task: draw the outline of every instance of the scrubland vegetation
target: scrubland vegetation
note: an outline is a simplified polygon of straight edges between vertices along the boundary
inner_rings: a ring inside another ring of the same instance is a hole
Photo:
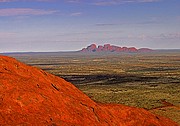
[[[141,53],[121,54],[116,54],[112,53],[106,54],[97,54],[93,53],[89,54],[77,53],[50,53],[52,54],[45,53],[13,55],[15,57],[19,60],[23,62],[32,66],[38,67],[44,70],[53,74],[61,77],[73,83],[77,87],[94,100],[98,102],[107,103],[118,103],[147,109],[155,113],[166,116],[170,118],[179,123],[180,123],[180,107],[180,52],[152,52],[154,53],[139,54]]]

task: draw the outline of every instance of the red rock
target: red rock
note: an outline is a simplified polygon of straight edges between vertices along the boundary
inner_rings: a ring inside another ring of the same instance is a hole
[[[113,52],[117,51],[118,47],[117,46],[113,46],[112,44],[111,49],[112,47],[111,52]]]
[[[85,48],[84,48],[80,51],[85,52],[89,51]]]
[[[94,44],[92,44],[86,48],[84,48],[80,51],[83,52],[123,52],[130,53],[134,53],[141,52],[139,53],[149,52],[153,51],[153,50],[146,48],[137,49],[134,47],[129,48],[125,47],[120,48],[122,47],[120,47],[108,44],[106,44],[103,46],[100,45],[100,47],[99,45],[97,49],[97,46]]]
[[[117,47],[116,52],[121,52],[122,50],[122,48],[121,47]]]
[[[92,126],[104,126],[108,125],[113,126],[164,126],[178,126],[177,124],[169,119],[155,115],[143,109],[113,104],[99,104],[93,101],[87,96],[70,83],[61,78],[60,78],[34,67],[28,66],[15,60],[15,59],[4,56],[0,56],[0,121],[0,125],[9,125],[13,126],[18,125],[63,125],[71,126],[69,125]]]
[[[103,46],[98,46],[97,51],[98,52],[104,51],[103,50]]]
[[[138,52],[152,52],[154,50],[147,48],[142,48],[138,49]]]
[[[138,52],[138,49],[134,48],[136,47],[132,47],[128,49],[128,52],[133,53]]]
[[[128,48],[126,47],[122,47],[121,50],[123,52],[128,52]]]
[[[96,45],[95,44],[91,44],[91,45],[87,47],[87,50],[91,52],[92,52],[96,51]]]
[[[111,49],[111,48],[110,44],[105,44],[103,48],[104,48],[103,51],[110,51]]]

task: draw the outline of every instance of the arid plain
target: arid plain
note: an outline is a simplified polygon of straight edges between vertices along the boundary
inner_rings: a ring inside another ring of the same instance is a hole
[[[169,118],[180,124],[180,57],[180,50],[174,51],[158,51],[150,53],[83,53],[64,53],[60,52],[56,53],[30,53],[6,54],[14,57],[20,61],[21,61],[32,66],[38,67],[48,72],[61,77],[68,81],[72,83],[86,94],[91,98],[97,102],[106,103],[118,103],[137,107],[144,108],[152,112]]]

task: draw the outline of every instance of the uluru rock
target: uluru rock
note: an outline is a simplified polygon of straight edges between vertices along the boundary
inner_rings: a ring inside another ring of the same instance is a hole
[[[86,48],[84,48],[81,50],[79,51],[82,52],[118,52],[133,53],[140,53],[151,52],[154,50],[147,48],[142,48],[138,49],[134,47],[129,47],[131,48],[125,47],[121,47],[108,44],[103,45],[105,46],[98,45],[100,46],[96,46],[96,44],[92,44]]]
[[[63,79],[43,71],[40,69],[34,67],[28,66],[12,58],[4,56],[0,56],[0,125],[9,125],[13,126],[18,125],[63,125],[72,126],[70,125],[87,126],[104,126],[108,125],[113,126],[177,126],[177,124],[169,119],[159,116],[153,114],[143,109],[114,104],[98,104],[92,100],[73,85]]]

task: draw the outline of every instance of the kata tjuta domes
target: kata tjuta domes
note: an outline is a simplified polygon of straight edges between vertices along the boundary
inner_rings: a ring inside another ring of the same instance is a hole
[[[71,126],[69,125],[91,126],[104,126],[108,125],[113,126],[178,126],[177,124],[169,119],[155,115],[143,109],[114,104],[99,104],[93,101],[87,96],[70,83],[60,78],[34,67],[28,66],[15,60],[15,59],[4,56],[0,56],[0,124],[3,125],[64,125]]]
[[[99,45],[98,47],[96,44],[90,44],[92,45],[85,47],[87,48],[83,48],[83,49],[79,51],[82,52],[115,52],[119,53],[117,52],[133,53],[137,53],[140,52],[138,53],[147,52],[151,52],[154,50],[147,48],[142,48],[138,49],[134,47],[129,47],[131,48],[125,47],[121,47],[108,44],[106,44],[103,46]]]

